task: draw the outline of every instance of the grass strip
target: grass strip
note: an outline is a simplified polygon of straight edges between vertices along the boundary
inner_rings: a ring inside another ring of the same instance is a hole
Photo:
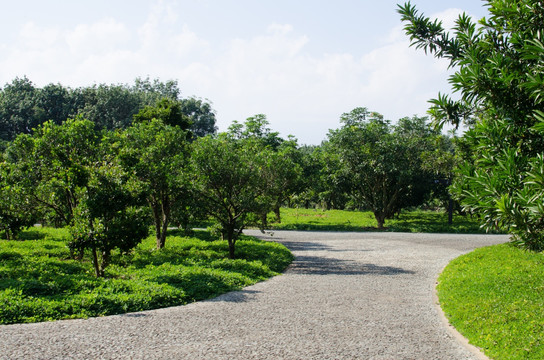
[[[452,325],[474,345],[484,350],[485,354],[494,359],[544,359],[544,253],[533,253],[510,246],[510,243],[477,249],[452,261],[439,277],[438,294],[441,306]]]
[[[277,230],[303,230],[326,231],[377,231],[377,222],[372,212],[368,211],[325,210],[292,208],[281,208],[281,223],[277,222],[274,216],[269,216],[270,221],[269,228]],[[454,215],[453,224],[449,226],[447,212],[423,211],[403,211],[398,217],[386,220],[385,231],[398,232],[448,233],[485,233],[485,230],[481,229],[478,219],[467,216]]]

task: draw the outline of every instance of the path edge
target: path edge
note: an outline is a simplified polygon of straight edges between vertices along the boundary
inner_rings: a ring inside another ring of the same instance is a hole
[[[448,332],[457,342],[465,348],[471,353],[479,360],[492,360],[484,354],[483,350],[476,346],[470,343],[449,321],[440,305],[440,300],[439,300],[437,287],[438,283],[438,279],[446,267],[450,263],[448,262],[439,272],[436,276],[433,289],[433,303],[439,315],[441,321]]]

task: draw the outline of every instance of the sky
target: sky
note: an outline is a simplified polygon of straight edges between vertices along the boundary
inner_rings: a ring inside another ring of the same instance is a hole
[[[448,61],[435,59],[410,46],[397,11],[397,0],[162,0],[22,0],[14,1],[0,0],[0,87],[19,77],[27,76],[38,88],[53,82],[72,87],[100,84],[132,84],[137,77],[162,80],[177,80],[183,96],[207,99],[215,110],[219,129],[224,132],[234,119],[240,122],[256,114],[265,114],[272,130],[280,132],[281,136],[295,135],[300,144],[319,144],[331,129],[340,128],[340,115],[360,106],[380,113],[393,122],[405,116],[425,116],[431,98],[450,91]],[[477,20],[487,14],[482,0],[412,0],[419,11],[434,18],[441,18],[446,26],[452,26],[457,15],[464,11]]]

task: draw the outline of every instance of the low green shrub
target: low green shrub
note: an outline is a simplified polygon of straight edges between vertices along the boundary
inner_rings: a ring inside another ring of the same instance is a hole
[[[21,234],[24,241],[0,241],[0,324],[34,322],[108,315],[179,305],[210,298],[229,291],[239,289],[278,274],[292,261],[293,255],[283,246],[276,243],[261,241],[245,236],[240,240],[236,260],[228,260],[228,244],[224,241],[211,241],[208,235],[196,232],[194,237],[170,236],[163,250],[156,250],[154,237],[149,237],[129,255],[114,254],[111,265],[106,270],[105,278],[95,278],[91,262],[71,260],[67,244],[67,234],[65,230],[38,228]]]

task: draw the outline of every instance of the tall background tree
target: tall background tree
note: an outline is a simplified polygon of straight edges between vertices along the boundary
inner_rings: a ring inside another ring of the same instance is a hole
[[[421,166],[421,153],[429,148],[431,137],[436,135],[426,127],[425,119],[415,117],[401,119],[397,125],[393,126],[378,113],[368,111],[366,108],[358,108],[341,116],[342,128],[329,132],[329,141],[331,146],[338,155],[340,167],[335,170],[337,177],[342,175],[344,183],[355,202],[359,207],[371,210],[374,214],[380,229],[384,227],[385,221],[403,208],[423,204],[430,194],[432,178]]]
[[[159,101],[168,101],[171,109],[175,103],[176,110],[182,113],[186,121],[191,123],[190,131],[196,136],[203,136],[216,133],[217,129],[215,125],[216,120],[214,111],[209,102],[192,97],[186,98],[182,97],[177,81],[170,80],[165,82],[154,80],[137,78],[133,85],[121,84],[102,84],[72,89],[59,84],[49,84],[42,88],[36,87],[27,77],[15,79],[0,90],[0,150],[5,148],[7,142],[12,141],[17,135],[22,133],[31,134],[34,128],[47,121],[51,121],[59,125],[67,119],[80,116],[94,123],[97,128],[110,130],[126,128],[132,124],[134,116],[147,106],[156,107]]]
[[[451,88],[461,96],[458,101],[440,93],[437,99],[432,100],[433,106],[430,111],[438,125],[449,122],[455,125],[465,122],[470,127],[463,140],[470,150],[464,153],[454,181],[452,191],[466,209],[483,215],[485,227],[489,229],[500,227],[508,230],[518,245],[534,250],[544,250],[544,207],[542,203],[544,189],[542,159],[544,152],[544,104],[542,94],[544,83],[542,72],[544,65],[544,51],[542,25],[544,21],[544,3],[540,0],[514,0],[496,1],[486,0],[485,4],[490,14],[477,23],[465,14],[459,16],[452,31],[448,32],[439,20],[433,20],[423,15],[409,2],[398,8],[402,19],[406,24],[405,30],[413,45],[439,58],[445,58],[456,71],[450,78]]]

